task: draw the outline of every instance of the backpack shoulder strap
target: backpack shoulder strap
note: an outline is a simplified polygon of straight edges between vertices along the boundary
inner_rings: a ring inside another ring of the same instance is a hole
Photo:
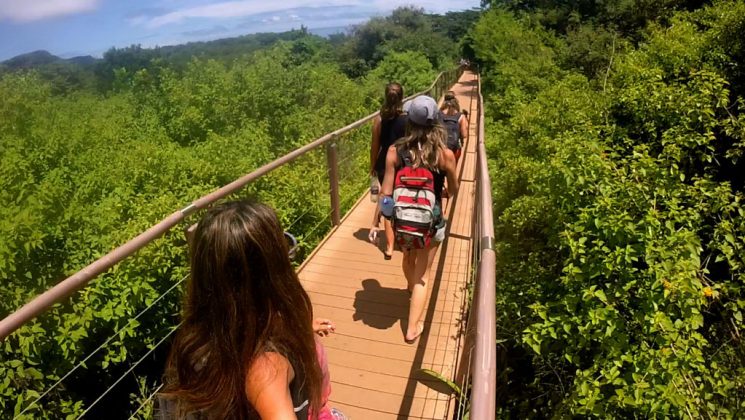
[[[409,167],[413,165],[413,163],[409,151],[405,149],[402,147],[397,147],[397,152],[399,160],[401,164],[400,168],[401,167]]]

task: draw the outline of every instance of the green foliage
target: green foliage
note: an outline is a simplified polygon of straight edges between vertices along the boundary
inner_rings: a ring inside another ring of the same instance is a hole
[[[635,49],[632,42],[617,35],[615,50],[607,48],[612,32],[586,24],[562,41],[533,26],[535,15],[517,19],[496,7],[483,15],[471,33],[475,54],[482,63],[489,121],[487,133],[495,215],[498,291],[498,338],[501,342],[499,404],[501,417],[740,418],[745,412],[745,345],[743,341],[745,218],[742,148],[745,143],[742,91],[733,91],[732,82],[740,83],[741,49],[731,36],[731,27],[741,28],[745,13],[742,1],[720,1],[705,9],[667,14],[670,23],[649,25],[644,43]],[[609,11],[598,11],[597,21],[614,18]],[[668,13],[663,5],[653,13]]]
[[[627,37],[636,38],[648,22],[668,19],[677,10],[699,7],[707,2],[702,0],[660,0],[656,1],[642,0],[626,0],[603,2],[588,0],[492,0],[483,2],[495,8],[502,7],[518,13],[529,12],[533,18],[546,27],[563,32],[570,30],[573,26],[582,21],[617,28]]]
[[[619,35],[616,31],[610,30],[602,26],[597,26],[590,24],[580,24],[576,28],[572,28],[567,32],[566,41],[567,46],[560,55],[559,60],[563,67],[575,68],[591,79],[596,77],[601,81],[609,70],[615,55],[622,54],[627,48],[627,41]]]
[[[542,34],[534,32],[520,24],[506,11],[499,9],[493,9],[486,12],[474,27],[470,36],[477,61],[484,64],[484,89],[487,94],[487,102],[493,112],[501,112],[532,97],[536,92],[549,86],[554,82],[560,73],[553,61],[555,53],[542,42]]]
[[[390,16],[375,18],[355,28],[352,36],[338,48],[337,55],[342,69],[351,77],[357,78],[365,75],[370,69],[374,69],[389,53],[415,51],[421,53],[429,60],[431,66],[437,71],[452,67],[457,60],[457,45],[454,38],[466,31],[462,26],[457,29],[445,23],[442,16],[425,14],[423,10],[411,7],[402,7],[393,11]],[[466,11],[447,15],[455,21],[461,21],[470,25],[474,13]]]
[[[376,85],[395,81],[402,85],[406,96],[426,89],[432,82],[436,74],[428,60],[422,53],[418,52],[409,51],[400,53],[391,53],[379,63],[377,67],[370,72],[368,76]]]
[[[225,64],[229,63],[248,54],[267,48],[280,41],[307,40],[311,38],[319,39],[309,35],[306,30],[292,30],[280,33],[260,33],[206,42],[193,42],[181,45],[151,48],[143,48],[139,45],[133,45],[123,48],[112,48],[105,52],[102,60],[95,63],[95,69],[100,90],[107,91],[114,87],[116,79],[115,72],[124,70],[124,74],[132,76],[142,69],[149,70],[165,63],[177,70],[183,70],[195,57],[202,58],[210,58]]]

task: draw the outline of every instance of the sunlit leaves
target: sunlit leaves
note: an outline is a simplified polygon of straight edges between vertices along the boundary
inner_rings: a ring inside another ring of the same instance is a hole
[[[731,417],[745,409],[741,390],[745,388],[744,346],[741,337],[745,297],[742,285],[745,242],[741,149],[742,142],[740,92],[730,88],[738,76],[731,64],[743,65],[737,41],[731,51],[721,45],[724,21],[739,27],[745,8],[726,1],[702,11],[677,13],[668,25],[650,26],[648,39],[636,49],[627,46],[618,50],[606,72],[584,72],[595,79],[585,80],[567,60],[563,41],[533,28],[530,19],[517,20],[497,8],[485,14],[472,33],[477,57],[483,62],[490,123],[488,135],[497,240],[498,334],[505,341],[505,363],[498,383],[504,386],[500,401],[504,415],[551,417]],[[598,48],[591,32],[583,34],[591,48]],[[553,62],[552,44],[562,61]],[[534,51],[535,62],[522,51]]]

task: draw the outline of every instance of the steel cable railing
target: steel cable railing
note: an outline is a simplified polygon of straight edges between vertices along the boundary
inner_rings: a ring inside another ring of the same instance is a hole
[[[95,355],[113,340],[120,335],[121,332],[133,325],[133,321],[137,321],[142,316],[162,300],[166,296],[174,290],[188,278],[188,274],[175,283],[158,297],[149,305],[132,318],[130,318],[126,324],[119,328],[112,334],[100,345],[74,366],[55,382],[44,391],[33,401],[28,405],[15,417],[19,417],[23,415],[35,406],[66,379],[81,367],[82,367]]]
[[[100,394],[98,398],[88,405],[78,418],[80,418],[84,416],[95,406],[128,375],[136,368],[151,354],[161,345],[177,330],[181,323],[180,323],[175,326],[150,349],[126,370],[113,384],[108,387]]]

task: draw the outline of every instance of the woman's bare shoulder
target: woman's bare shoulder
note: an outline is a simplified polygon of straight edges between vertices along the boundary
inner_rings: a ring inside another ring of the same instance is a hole
[[[294,372],[291,364],[287,358],[278,352],[268,351],[257,356],[249,367],[246,375],[247,385],[247,390],[250,394],[250,389],[260,390],[268,386],[277,385],[286,386],[291,382],[294,377]]]
[[[439,155],[438,163],[439,169],[444,170],[451,169],[455,162],[455,156],[453,152],[449,149],[444,147],[439,149],[440,157]]]
[[[270,351],[259,354],[249,367],[246,376],[245,392],[250,403],[262,418],[274,418],[279,419],[292,418],[293,408],[289,389],[289,385],[294,377],[294,372],[288,359],[284,356],[277,352]]]

